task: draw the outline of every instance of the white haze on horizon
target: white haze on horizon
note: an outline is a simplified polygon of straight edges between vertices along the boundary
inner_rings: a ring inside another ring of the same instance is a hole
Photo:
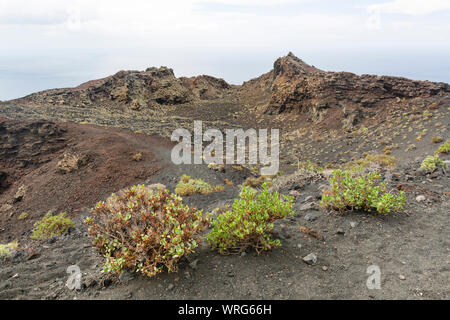
[[[324,70],[404,76],[412,79],[450,82],[450,1],[446,0],[320,0],[169,0],[163,1],[131,0],[127,1],[109,0],[90,1],[86,0],[0,0],[0,35],[2,42],[0,53],[0,100],[12,99],[41,90],[58,87],[72,87],[86,81],[111,75],[120,70],[143,70],[150,66],[167,66],[173,68],[176,76],[189,76],[204,74],[220,77],[231,83],[238,84],[269,71],[275,59],[291,51],[306,62]]]

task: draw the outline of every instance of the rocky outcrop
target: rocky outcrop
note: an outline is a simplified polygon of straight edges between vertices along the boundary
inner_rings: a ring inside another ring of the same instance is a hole
[[[66,141],[63,136],[64,132],[60,127],[53,123],[44,121],[27,122],[27,123],[16,121],[0,121],[0,193],[7,189],[15,179],[25,171],[36,168],[49,161],[54,157],[54,153],[65,147]]]
[[[65,131],[54,123],[46,121],[38,121],[27,123],[16,121],[0,121],[0,162],[5,162],[13,158],[17,161],[21,162],[23,166],[31,165],[33,162],[33,157],[37,152],[49,154],[55,151],[55,145],[57,146],[56,149],[60,149],[60,144],[66,140],[62,137]],[[51,145],[48,149],[46,145]]]
[[[231,87],[223,80],[208,76],[202,76],[191,78],[176,78],[172,69],[165,67],[156,68],[152,67],[142,72],[138,71],[121,71],[112,76],[102,79],[87,82],[75,88],[67,89],[57,89],[40,92],[15,101],[19,103],[33,104],[38,106],[47,104],[54,105],[68,105],[78,107],[103,107],[109,109],[124,109],[139,110],[164,105],[175,105],[187,103],[199,99],[206,100],[221,97],[223,92]]]
[[[322,121],[330,112],[335,116],[341,117],[345,125],[351,125],[358,121],[359,117],[363,116],[365,109],[383,105],[387,101],[394,99],[428,98],[428,97],[448,95],[450,91],[449,85],[445,83],[438,83],[426,81],[415,81],[399,77],[368,75],[359,76],[348,72],[326,72],[309,65],[290,53],[286,56],[275,61],[273,70],[258,78],[243,84],[242,91],[244,99],[251,102],[251,95],[266,96],[265,100],[259,102],[263,107],[265,113],[272,114],[290,113],[307,114],[315,121]]]
[[[189,78],[183,77],[177,78],[172,69],[165,67],[149,68],[144,71],[121,71],[110,77],[87,82],[75,88],[49,90],[30,95],[24,98],[4,103],[29,107],[49,106],[77,108],[81,119],[85,118],[82,108],[98,108],[102,111],[113,112],[117,111],[130,112],[148,110],[152,113],[159,113],[164,106],[188,105],[196,106],[199,102],[217,100],[218,104],[239,103],[246,107],[256,107],[256,112],[271,115],[290,114],[301,115],[303,120],[321,123],[325,127],[342,128],[350,128],[376,113],[387,109],[400,102],[406,105],[413,99],[426,99],[426,101],[414,101],[426,104],[433,103],[450,94],[449,84],[424,81],[415,81],[400,77],[368,75],[358,75],[347,72],[327,72],[310,65],[298,58],[290,52],[287,56],[277,59],[272,70],[258,78],[246,82],[241,86],[230,85],[224,80],[205,75]]]
[[[184,86],[189,89],[196,98],[203,100],[211,100],[221,98],[233,88],[225,80],[216,78],[206,75],[202,75],[197,77],[185,78],[180,78]]]

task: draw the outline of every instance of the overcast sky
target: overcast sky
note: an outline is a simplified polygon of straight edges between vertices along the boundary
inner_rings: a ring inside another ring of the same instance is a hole
[[[124,69],[143,70],[150,66],[170,66],[178,77],[207,74],[223,78],[231,83],[239,84],[270,70],[275,59],[291,51],[306,62],[324,70],[362,73],[397,75],[417,79],[450,82],[450,0],[174,0],[150,1],[146,0],[0,0],[0,100],[6,100],[49,88],[75,86],[85,81],[106,76]]]

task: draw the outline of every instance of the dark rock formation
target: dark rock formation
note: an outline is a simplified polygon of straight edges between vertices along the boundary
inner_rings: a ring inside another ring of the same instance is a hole
[[[183,85],[189,89],[193,93],[196,98],[203,100],[208,100],[217,99],[223,97],[224,93],[228,92],[232,88],[225,80],[216,78],[206,75],[202,75],[197,77],[187,78],[181,78]]]
[[[450,88],[448,84],[425,81],[415,81],[399,77],[368,75],[359,76],[348,72],[325,72],[307,64],[290,53],[286,56],[278,59],[274,64],[274,69],[267,74],[245,83],[242,88],[242,94],[245,100],[252,101],[251,96],[255,94],[266,98],[258,103],[264,106],[265,112],[269,114],[294,113],[305,113],[310,115],[313,120],[320,121],[325,117],[327,112],[331,110],[335,116],[346,118],[351,117],[345,121],[352,126],[364,113],[364,109],[380,106],[389,100],[396,99],[426,98],[436,96],[450,94]]]
[[[8,187],[15,180],[16,176],[21,174],[24,171],[36,168],[52,159],[55,153],[65,147],[66,141],[63,136],[64,132],[60,127],[53,123],[44,121],[27,122],[15,121],[0,121],[0,168],[2,168],[0,172],[0,193]]]
[[[152,67],[142,72],[138,71],[121,71],[112,76],[102,79],[87,82],[75,88],[49,90],[30,95],[15,101],[17,103],[37,105],[66,105],[78,107],[103,107],[109,109],[125,109],[138,110],[163,105],[174,105],[187,103],[197,99],[212,99],[222,96],[222,91],[227,91],[230,87],[224,80],[206,76],[201,76],[193,78],[176,78],[172,69],[165,67],[156,68]]]

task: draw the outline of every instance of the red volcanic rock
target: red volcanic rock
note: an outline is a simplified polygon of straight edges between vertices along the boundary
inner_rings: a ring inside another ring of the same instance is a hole
[[[347,72],[326,72],[309,65],[290,53],[286,56],[278,59],[274,64],[274,69],[268,73],[243,84],[241,91],[242,98],[246,101],[263,107],[264,112],[268,114],[279,114],[284,113],[307,114],[315,121],[322,121],[330,112],[335,117],[345,119],[346,125],[352,125],[356,123],[359,117],[363,116],[365,109],[381,106],[392,99],[410,99],[419,97],[424,98],[450,94],[450,88],[448,84],[425,81],[415,81],[400,77],[365,75],[360,76]]]

